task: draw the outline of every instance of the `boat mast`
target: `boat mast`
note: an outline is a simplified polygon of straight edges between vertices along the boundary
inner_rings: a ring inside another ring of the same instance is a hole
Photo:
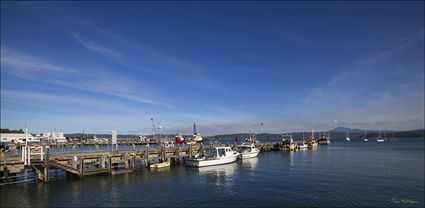
[[[314,140],[314,129],[312,129],[312,138],[310,139]]]
[[[156,129],[155,124],[153,118],[151,118],[152,125],[154,130],[153,137],[154,140],[156,140]]]
[[[27,147],[28,142],[27,144],[28,140],[28,121],[26,122],[25,135],[25,143]]]
[[[193,130],[195,136],[197,134],[195,121],[193,125]]]

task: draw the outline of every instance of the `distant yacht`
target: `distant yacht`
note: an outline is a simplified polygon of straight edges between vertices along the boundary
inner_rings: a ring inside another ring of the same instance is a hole
[[[318,141],[318,144],[324,144],[326,145],[330,143],[330,134],[328,131],[328,136],[326,136],[326,132],[325,132]]]
[[[380,143],[384,142],[385,141],[384,137],[381,136],[381,127],[379,130],[379,136],[377,138],[377,142]]]
[[[346,141],[350,142],[349,132],[348,131],[350,130],[347,129]]]
[[[316,148],[318,144],[315,138],[314,133],[314,129],[312,129],[312,134],[310,139],[308,140],[307,141],[308,148]]]
[[[302,134],[303,136],[303,138],[302,143],[297,145],[299,150],[306,150],[308,147],[307,143],[304,142],[305,139],[304,134],[304,130]]]
[[[368,140],[366,136],[366,129],[365,129],[364,142],[368,142]]]

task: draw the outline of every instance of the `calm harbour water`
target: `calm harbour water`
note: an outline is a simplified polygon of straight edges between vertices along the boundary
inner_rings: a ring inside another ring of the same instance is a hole
[[[99,207],[136,206],[156,207],[158,206],[175,207],[257,207],[261,206],[292,207],[424,207],[424,139],[400,139],[392,142],[379,143],[375,141],[365,142],[351,142],[335,141],[331,144],[319,146],[316,150],[293,152],[269,152],[260,154],[258,158],[248,159],[232,164],[200,168],[190,168],[182,165],[162,170],[154,170],[140,169],[133,174],[104,175],[90,176],[82,178],[60,176],[47,184],[39,183],[31,183],[0,186],[1,207],[22,206],[76,207],[81,206]]]

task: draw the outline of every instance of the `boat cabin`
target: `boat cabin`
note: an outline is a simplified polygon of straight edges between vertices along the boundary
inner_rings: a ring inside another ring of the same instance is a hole
[[[207,148],[205,151],[205,158],[217,158],[226,157],[231,155],[235,153],[233,151],[230,147],[217,147],[213,148]]]

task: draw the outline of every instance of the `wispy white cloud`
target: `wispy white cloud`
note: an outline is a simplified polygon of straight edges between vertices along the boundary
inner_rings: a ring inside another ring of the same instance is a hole
[[[95,43],[91,41],[83,39],[78,35],[73,34],[73,37],[80,43],[88,49],[100,55],[110,58],[117,63],[127,67],[154,75],[161,76],[165,79],[174,81],[177,80],[181,81],[184,85],[194,85],[205,89],[221,91],[226,89],[215,80],[211,79],[204,66],[175,57],[149,47],[140,45],[134,41],[131,41],[116,34],[99,27],[92,24],[86,23],[86,27],[97,34],[110,39],[110,42],[113,42],[121,46],[120,48],[124,48],[126,52],[125,53],[107,46],[107,44]]]
[[[48,61],[37,58],[33,56],[21,53],[15,50],[4,47],[1,47],[1,71],[7,73],[23,78],[30,78],[34,76],[34,73],[46,72],[47,73],[51,72],[52,73],[57,73],[65,75],[75,74],[79,72],[74,69],[60,66],[55,64],[49,63]]]
[[[103,47],[90,41],[83,40],[77,33],[74,33],[73,36],[77,41],[87,48],[100,54],[115,58],[122,58],[124,55],[115,50],[109,48]]]
[[[115,96],[115,97],[142,103],[155,105],[172,108],[171,105],[161,103],[160,99],[156,99],[152,96],[153,92],[152,87],[149,87],[147,81],[141,82],[141,80],[136,81],[131,78],[104,68],[97,70],[91,68],[91,70],[79,70],[72,68],[62,66],[58,64],[53,64],[50,62],[31,55],[26,54],[13,49],[1,48],[1,65],[2,73],[4,72],[16,77],[24,79],[38,80],[47,83],[69,88],[90,92],[98,93]]]
[[[418,38],[416,34],[410,37],[383,49],[378,49],[361,57],[358,63],[343,70],[326,83],[322,83],[316,86],[304,97],[303,104],[298,107],[304,110],[300,117],[311,117],[313,125],[320,126],[320,120],[331,120],[335,119],[340,120],[342,124],[350,124],[354,127],[366,127],[372,125],[384,125],[397,129],[406,129],[419,128],[424,125],[423,117],[424,113],[424,75],[423,60],[417,60],[416,65],[407,65],[416,68],[404,69],[400,68],[393,62],[403,55],[407,48],[417,43]],[[417,123],[409,122],[413,120]]]

